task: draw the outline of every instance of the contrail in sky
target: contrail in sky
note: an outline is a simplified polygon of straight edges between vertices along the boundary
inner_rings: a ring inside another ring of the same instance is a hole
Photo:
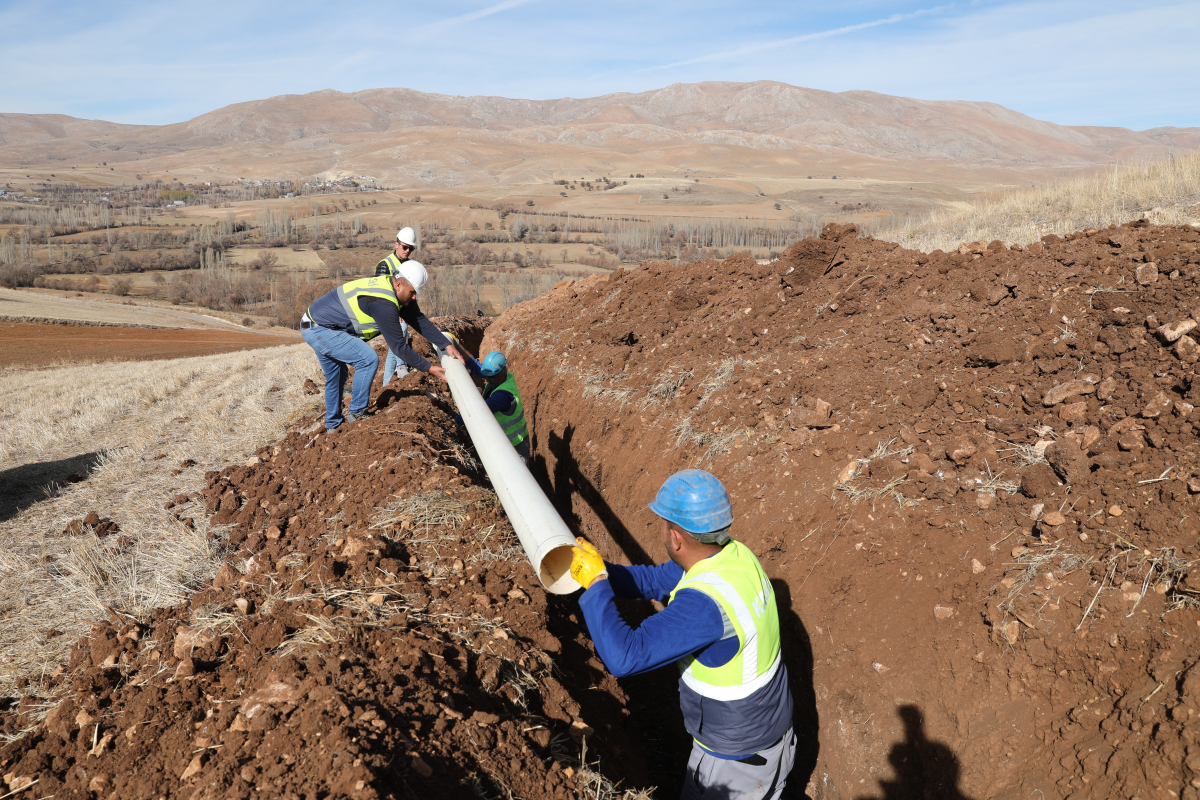
[[[479,10],[424,25],[413,29],[410,35],[429,35],[442,32],[452,27],[467,23],[533,2],[533,0],[502,0],[504,1]]]
[[[767,41],[658,66],[649,69],[662,69],[707,62],[749,54],[803,42],[832,37],[861,30],[902,22],[915,18],[939,13],[954,7],[954,3],[901,14],[896,14],[880,19],[813,33],[804,34],[779,40]]]

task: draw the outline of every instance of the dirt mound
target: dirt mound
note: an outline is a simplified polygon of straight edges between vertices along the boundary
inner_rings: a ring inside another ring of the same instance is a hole
[[[37,781],[36,796],[121,798],[196,797],[486,797],[564,798],[602,779],[579,763],[582,741],[599,729],[601,741],[588,740],[588,762],[602,759],[608,773],[644,785],[647,773],[636,742],[624,731],[624,694],[595,657],[568,603],[550,609],[479,466],[455,434],[445,385],[413,372],[394,389],[382,392],[373,417],[326,434],[320,414],[301,421],[283,440],[239,466],[208,473],[203,499],[215,522],[226,526],[232,556],[207,589],[145,621],[113,616],[74,648],[70,664],[50,679],[61,687],[63,700],[33,732],[0,751],[8,792]],[[36,719],[39,709],[26,705],[3,717],[4,732],[12,736]],[[483,328],[465,318],[439,321],[477,349]],[[80,523],[81,533],[103,523],[95,513]]]
[[[704,466],[723,479],[736,504],[736,535],[760,556],[780,595],[803,745],[795,778],[816,798],[938,796],[1200,796],[1195,719],[1200,716],[1200,568],[1196,568],[1200,477],[1196,462],[1200,382],[1196,375],[1200,231],[1140,223],[1007,249],[998,241],[925,255],[833,226],[765,266],[745,257],[686,265],[655,263],[573,283],[510,310],[489,329],[483,348],[505,350],[533,421],[536,466],[564,517],[598,543],[609,559],[636,563],[663,559],[647,503],[664,478],[681,467]],[[681,771],[686,741],[663,759]],[[654,776],[670,797],[671,772]],[[679,720],[664,717],[662,736]]]

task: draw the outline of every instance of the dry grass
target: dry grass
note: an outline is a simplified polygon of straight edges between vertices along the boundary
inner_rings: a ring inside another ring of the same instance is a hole
[[[703,407],[713,395],[721,391],[729,385],[733,377],[736,366],[740,363],[749,363],[738,357],[731,357],[720,362],[709,376],[700,382],[700,387],[704,392],[695,409]]]
[[[915,446],[911,445],[896,447],[896,437],[885,441],[880,441],[874,451],[865,459],[859,459],[864,465],[874,460],[896,457],[902,458],[912,454],[915,450]]]
[[[613,375],[598,369],[580,369],[561,361],[554,368],[555,375],[575,375],[581,385],[584,399],[614,402],[623,409],[636,393],[636,389],[615,385],[624,380],[629,376],[623,374]]]
[[[195,500],[169,511],[163,505],[176,494],[198,495],[204,484],[204,471],[244,461],[257,448],[278,438],[302,408],[315,409],[315,400],[302,394],[301,383],[317,366],[307,346],[296,346],[197,358],[51,370],[11,375],[0,388],[0,466],[10,482],[46,469],[44,462],[73,462],[82,454],[98,454],[82,462],[92,466],[84,481],[64,486],[50,485],[36,501],[0,524],[0,694],[13,695],[18,678],[34,678],[25,693],[40,695],[40,677],[53,669],[92,622],[111,610],[140,617],[156,607],[174,604],[211,577],[221,562],[220,531],[210,530],[205,509]],[[119,524],[121,536],[63,535],[68,523],[93,510]],[[186,458],[197,462],[174,477],[168,473]],[[174,519],[175,512],[194,520],[194,529]]]
[[[118,301],[106,302],[28,291],[0,288],[0,316],[11,317],[27,317],[102,322],[119,325],[150,325],[169,328],[203,328],[226,327],[203,323],[196,315],[157,309],[149,306],[125,304]]]
[[[834,492],[841,492],[847,496],[853,504],[864,501],[870,501],[874,511],[876,501],[881,499],[890,498],[894,500],[900,508],[918,504],[921,498],[909,498],[899,491],[899,487],[907,481],[901,477],[895,477],[882,486],[876,487],[862,485],[854,481],[849,481],[838,484],[834,487]]]
[[[468,520],[469,506],[464,502],[442,491],[434,491],[415,495],[405,496],[379,509],[370,526],[371,529],[387,529],[400,527],[406,522],[410,522],[414,526],[430,527],[443,526],[457,528]]]
[[[672,370],[658,376],[647,391],[647,395],[639,401],[638,406],[640,410],[645,410],[651,406],[656,406],[668,402],[673,399],[686,380],[693,375],[693,370],[687,370],[676,375]]]
[[[739,440],[749,440],[754,432],[752,428],[734,427],[724,431],[708,432],[693,427],[690,415],[683,418],[672,428],[671,432],[674,436],[674,446],[677,450],[681,446],[688,445],[705,449],[693,464],[698,467],[716,457],[730,452]]]
[[[467,564],[483,564],[503,561],[520,563],[527,558],[524,550],[510,524],[506,520],[475,532],[475,537],[480,549],[467,558]]]
[[[1019,190],[967,206],[937,211],[925,218],[877,231],[874,236],[927,252],[937,249],[952,250],[964,243],[1000,240],[1007,244],[1029,244],[1048,234],[1060,235],[1087,229],[1099,229],[1144,218],[1159,224],[1200,224],[1200,151],[1160,161],[1122,166],[1092,177],[1078,178],[1042,187]]]
[[[1060,581],[1067,575],[1078,570],[1090,568],[1095,561],[1091,556],[1073,553],[1066,549],[1061,541],[1047,546],[1028,548],[1015,558],[1016,572],[1011,571],[1006,578],[1007,588],[1003,600],[996,606],[1002,614],[1000,625],[1006,625],[1012,616],[1028,627],[1033,627],[1041,622],[1041,612],[1044,607],[1052,604],[1053,594],[1052,590],[1035,587],[1034,580],[1040,575],[1050,571]],[[1024,615],[1018,614],[1017,602],[1029,597],[1040,598],[1041,604],[1039,608]]]
[[[996,494],[1001,491],[1010,496],[1014,495],[1021,489],[1018,482],[1003,479],[1004,471],[993,474],[989,465],[989,478],[977,490],[986,493]]]
[[[1055,593],[1052,588],[1043,588],[1035,585],[1035,578],[1048,572],[1060,581],[1073,572],[1090,569],[1099,564],[1103,569],[1103,576],[1095,585],[1095,592],[1074,629],[1078,630],[1086,624],[1104,590],[1125,592],[1131,584],[1137,596],[1128,606],[1127,618],[1135,613],[1150,590],[1167,596],[1165,613],[1187,608],[1200,608],[1200,598],[1181,585],[1181,581],[1196,562],[1183,560],[1173,548],[1162,548],[1151,552],[1115,536],[1116,541],[1103,559],[1097,559],[1090,555],[1073,553],[1061,542],[1029,548],[1016,557],[1015,570],[1010,570],[1003,584],[1006,588],[1004,598],[996,607],[1002,612],[1001,625],[1014,617],[1029,628],[1043,624],[1042,609],[1054,602]],[[1023,614],[1017,611],[1017,603],[1023,600],[1041,600],[1038,608],[1027,607]]]
[[[559,734],[550,741],[549,750],[556,761],[575,770],[575,785],[580,791],[579,797],[598,800],[654,800],[654,793],[657,787],[640,790],[627,789],[623,791],[599,771],[601,765],[598,759],[593,763],[589,761],[588,755],[587,738],[583,737],[578,756],[566,736]]]

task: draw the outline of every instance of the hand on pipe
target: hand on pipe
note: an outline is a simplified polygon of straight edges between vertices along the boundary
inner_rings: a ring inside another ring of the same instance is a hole
[[[589,542],[581,537],[576,537],[576,546],[572,548],[573,552],[573,557],[570,569],[571,576],[586,590],[597,580],[607,579],[607,571],[603,560],[597,549]]]
[[[431,366],[428,371],[430,375],[440,379],[444,382],[448,383],[444,368],[437,366]]]
[[[450,344],[445,348],[445,352],[453,358],[465,364],[463,357],[456,348],[454,344]]]

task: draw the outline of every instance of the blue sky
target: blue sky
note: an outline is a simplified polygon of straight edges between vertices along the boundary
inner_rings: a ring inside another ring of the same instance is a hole
[[[655,89],[675,82],[776,80],[831,91],[862,89],[926,99],[991,101],[1054,123],[1145,127],[1200,124],[1200,2],[1082,0],[930,2],[707,2],[643,2],[565,3],[546,0],[445,0],[439,3],[222,0],[94,3],[56,0],[0,0],[0,112],[59,113],[133,123],[174,123],[232,103],[328,88],[345,91],[400,86],[423,91],[542,99]]]

